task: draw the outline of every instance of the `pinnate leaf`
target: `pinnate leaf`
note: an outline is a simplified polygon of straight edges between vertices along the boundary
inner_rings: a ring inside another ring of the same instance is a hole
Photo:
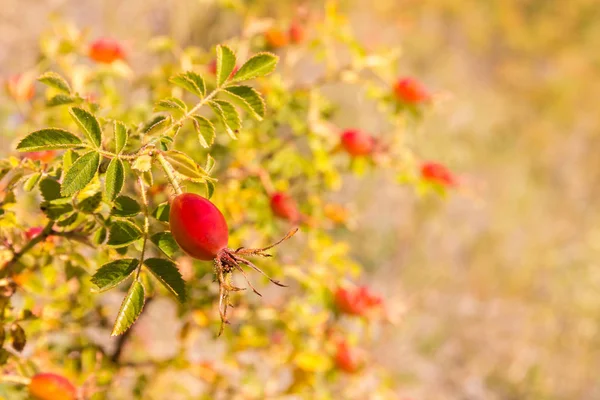
[[[152,273],[182,304],[186,299],[185,282],[176,266],[176,264],[169,260],[155,258],[151,258],[144,261],[144,263]]]
[[[198,135],[199,141],[201,145],[205,148],[209,147],[213,144],[216,135],[214,126],[207,118],[197,115],[193,115],[193,121],[194,127]]]
[[[220,86],[227,81],[234,69],[236,65],[236,57],[234,52],[227,46],[219,45],[217,48],[217,69],[216,73],[217,81],[217,85]]]
[[[76,147],[80,146],[82,143],[78,137],[67,131],[57,128],[48,128],[33,132],[20,141],[17,146],[17,150],[24,152],[61,149]]]
[[[55,72],[49,71],[37,78],[37,80],[64,93],[69,94],[71,91],[69,84],[67,82],[62,76]]]
[[[109,238],[107,244],[114,247],[121,247],[126,246],[134,242],[142,237],[142,233],[139,227],[133,223],[129,221],[125,220],[119,221],[114,221],[110,228]]]
[[[86,110],[78,107],[74,107],[70,109],[70,113],[73,119],[83,131],[93,145],[98,148],[101,146],[102,136],[102,132],[98,121],[95,116]]]
[[[225,91],[232,96],[236,103],[249,112],[252,116],[258,120],[262,120],[265,115],[265,105],[264,101],[258,92],[254,89],[248,86],[232,86],[225,88]]]
[[[131,273],[135,270],[139,263],[138,259],[133,259],[121,259],[105,264],[101,267],[98,270],[91,279],[91,282],[98,287],[98,291],[102,292],[112,288],[118,285],[131,275]]]
[[[124,166],[122,161],[117,158],[113,158],[109,164],[106,172],[105,181],[105,190],[106,196],[109,201],[113,201],[116,197],[121,191],[123,187],[124,183]]]
[[[145,291],[143,285],[138,281],[134,281],[127,294],[122,304],[118,314],[112,331],[111,336],[116,336],[121,334],[128,330],[135,322],[141,313],[145,302]]]
[[[75,161],[65,175],[61,188],[61,192],[63,196],[69,196],[84,188],[92,181],[98,169],[100,161],[100,156],[98,152],[93,151],[83,155]]]
[[[275,70],[278,61],[278,57],[271,53],[263,52],[255,55],[246,61],[239,70],[238,70],[233,79],[235,81],[242,81],[264,76],[269,74]]]

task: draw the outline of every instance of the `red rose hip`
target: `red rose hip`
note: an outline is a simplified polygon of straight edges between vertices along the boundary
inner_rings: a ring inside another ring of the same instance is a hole
[[[77,397],[77,389],[69,380],[62,376],[50,373],[40,373],[33,376],[29,385],[29,393],[35,400],[75,400]]]
[[[284,238],[269,246],[257,249],[247,249],[242,247],[236,250],[227,247],[228,239],[228,226],[224,217],[218,208],[206,198],[192,193],[183,193],[176,196],[170,206],[170,226],[173,237],[180,247],[188,254],[196,259],[214,262],[214,268],[216,279],[219,283],[219,311],[222,323],[219,335],[223,332],[224,323],[228,323],[227,312],[229,304],[229,292],[234,291],[239,291],[244,289],[232,285],[230,277],[234,271],[239,271],[245,278],[249,286],[256,294],[261,295],[252,285],[242,267],[246,266],[264,275],[273,283],[279,286],[286,286],[278,281],[271,278],[244,256],[253,256],[270,257],[267,251],[293,235],[298,229],[290,231]]]
[[[458,182],[456,178],[452,172],[445,166],[439,163],[435,162],[426,162],[421,165],[421,177],[425,180],[439,184],[443,186],[450,187],[457,186]]]
[[[184,193],[176,197],[171,204],[170,213],[170,223],[172,235],[179,245],[186,253],[195,258],[206,261],[215,259],[220,251],[226,247],[228,242],[228,228],[226,220],[218,208],[211,202],[205,198],[193,193]]]
[[[430,100],[431,96],[425,87],[421,83],[416,80],[412,78],[400,78],[394,86],[394,92],[397,98],[402,101],[406,103],[415,104],[422,103]]]
[[[291,222],[297,222],[300,218],[300,214],[298,210],[297,204],[293,198],[286,193],[282,192],[277,192],[271,196],[270,204],[273,212],[277,217],[287,220]]]
[[[370,154],[373,150],[375,145],[375,141],[373,137],[358,130],[347,130],[342,133],[341,138],[341,143],[346,152],[353,156],[362,156]]]
[[[125,53],[120,43],[114,39],[103,38],[99,39],[91,43],[89,50],[89,57],[93,60],[99,63],[104,63],[108,64],[112,63],[117,60],[123,60],[125,57]]]

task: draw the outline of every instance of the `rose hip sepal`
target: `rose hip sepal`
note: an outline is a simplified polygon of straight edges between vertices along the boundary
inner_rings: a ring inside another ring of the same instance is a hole
[[[257,295],[262,296],[251,283],[242,267],[243,264],[264,275],[273,283],[279,286],[286,287],[282,283],[271,278],[251,262],[247,260],[242,256],[254,256],[271,257],[265,252],[296,234],[297,229],[292,230],[283,238],[277,242],[264,248],[256,249],[249,249],[241,248],[234,250],[227,247],[229,236],[227,222],[218,208],[206,198],[192,193],[184,193],[179,195],[172,201],[170,209],[170,222],[171,232],[175,240],[185,253],[197,259],[206,261],[213,260],[216,278],[219,283],[219,310],[222,322],[219,336],[223,330],[224,324],[228,323],[227,314],[229,292],[244,290],[231,284],[231,275],[235,269],[242,274],[249,286]]]
[[[35,400],[77,400],[77,389],[69,380],[62,376],[51,373],[39,373],[32,377],[29,387],[29,393]]]

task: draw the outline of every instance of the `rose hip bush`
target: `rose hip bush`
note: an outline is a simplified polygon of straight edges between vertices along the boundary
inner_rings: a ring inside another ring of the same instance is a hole
[[[2,128],[14,140],[10,155],[0,160],[0,304],[2,319],[0,361],[3,365],[2,388],[9,398],[67,399],[160,398],[282,398],[296,395],[306,398],[395,398],[393,381],[367,352],[380,325],[389,322],[394,305],[364,283],[360,266],[351,258],[348,245],[338,240],[336,232],[349,226],[352,198],[345,205],[328,202],[329,194],[340,190],[345,177],[352,173],[364,179],[374,169],[387,169],[397,174],[399,181],[420,188],[451,189],[455,181],[446,169],[423,167],[402,138],[410,134],[406,122],[418,122],[435,98],[418,80],[395,77],[396,60],[384,51],[372,54],[352,35],[343,17],[330,7],[323,16],[291,20],[286,24],[247,20],[242,33],[210,48],[182,47],[167,37],[155,38],[144,51],[152,66],[138,72],[129,62],[128,49],[116,38],[91,39],[69,24],[43,37],[39,65],[21,74],[6,78],[6,99],[1,105],[18,120]],[[168,360],[130,358],[125,349],[145,334],[136,322],[152,300],[170,295],[178,305],[179,333],[170,346],[177,349]],[[368,127],[335,126],[332,121],[340,107],[325,95],[323,86],[350,85],[376,104],[388,127],[385,131],[369,131]],[[308,83],[288,73],[303,57],[321,61],[323,75]],[[202,336],[205,357],[190,356],[190,347]],[[153,386],[166,376],[176,376],[165,393]],[[342,64],[334,54],[342,49],[348,57]],[[106,298],[120,298],[120,307],[110,306]],[[189,388],[189,380],[203,384]]]

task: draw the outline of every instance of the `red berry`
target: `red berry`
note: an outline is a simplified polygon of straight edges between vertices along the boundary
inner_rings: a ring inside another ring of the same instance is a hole
[[[421,167],[421,174],[422,178],[428,181],[440,184],[448,187],[457,186],[458,182],[456,178],[452,172],[445,166],[439,163],[435,162],[424,162]]]
[[[24,153],[23,155],[24,159],[25,157],[35,161],[38,160],[47,163],[53,160],[56,156],[56,152],[52,150],[48,150],[46,151],[32,152]]]
[[[117,60],[121,60],[125,59],[125,53],[120,43],[114,39],[103,38],[99,39],[91,43],[89,50],[89,57],[93,60],[100,63],[105,63],[109,64]]]
[[[397,98],[402,101],[408,103],[412,104],[416,104],[426,102],[430,100],[431,96],[425,87],[421,83],[416,80],[412,78],[400,78],[394,86],[394,92]]]
[[[29,385],[29,393],[34,399],[41,400],[75,400],[77,397],[77,389],[69,380],[62,376],[50,373],[41,373],[33,376]]]
[[[35,227],[28,229],[25,233],[25,235],[28,240],[30,240],[36,237],[42,233],[43,229],[42,227]]]
[[[360,368],[362,363],[356,353],[348,344],[344,339],[337,344],[337,350],[335,356],[335,363],[338,368],[345,372],[349,373],[353,373],[357,372]]]
[[[289,30],[289,38],[291,43],[293,43],[297,44],[302,42],[304,38],[304,30],[303,26],[299,23],[295,21],[291,23]]]
[[[371,136],[357,130],[347,130],[341,134],[341,143],[346,152],[353,156],[362,156],[370,154],[374,150],[375,140]]]
[[[7,94],[15,100],[20,101],[29,101],[34,97],[35,93],[35,89],[34,84],[32,80],[27,78],[20,74],[10,76],[6,82],[5,86]]]
[[[283,219],[287,220],[291,222],[297,222],[300,218],[300,214],[298,210],[297,204],[293,198],[286,193],[282,192],[277,192],[272,195],[270,200],[271,208],[274,214],[279,217]]]
[[[352,315],[365,316],[368,310],[382,305],[382,300],[380,296],[374,295],[365,285],[354,289],[338,288],[334,294],[334,299],[336,306],[341,312]]]
[[[171,232],[175,240],[184,251],[194,258],[207,261],[215,259],[220,251],[226,247],[228,242],[228,227],[225,218],[217,207],[207,199],[196,194],[190,193],[184,193],[177,196],[172,202],[170,208],[170,222]]]
[[[265,38],[267,46],[274,49],[285,47],[288,43],[288,36],[280,30],[276,28],[270,28],[265,34]]]

